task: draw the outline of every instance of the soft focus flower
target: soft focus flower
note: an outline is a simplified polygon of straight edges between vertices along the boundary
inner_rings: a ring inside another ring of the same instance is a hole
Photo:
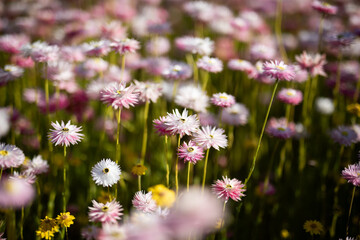
[[[234,201],[238,201],[242,199],[240,198],[246,195],[242,193],[246,191],[245,186],[242,182],[236,179],[237,178],[230,179],[226,176],[224,177],[223,175],[223,180],[218,180],[212,185],[212,189],[214,193],[218,195],[218,198],[222,198],[223,199],[227,202],[229,198],[233,199]]]
[[[135,53],[139,48],[140,50],[140,44],[137,40],[133,39],[126,38],[118,41],[113,41],[110,45],[112,48],[113,49],[121,55],[127,54],[130,53]]]
[[[334,107],[332,99],[323,97],[319,97],[315,100],[315,104],[317,111],[321,113],[321,114],[328,115],[332,114],[334,111]]]
[[[0,138],[6,135],[8,132],[10,128],[10,116],[9,112],[7,108],[0,108]]]
[[[112,106],[114,109],[123,108],[123,107],[128,108],[131,106],[133,106],[138,103],[138,95],[140,95],[136,92],[136,88],[135,85],[131,85],[127,87],[123,84],[117,83],[112,83],[101,91],[101,101],[102,101],[107,104]]]
[[[177,95],[175,97],[175,103],[185,108],[188,108],[193,110],[197,112],[206,112],[206,108],[208,107],[209,103],[209,98],[203,90],[199,87],[189,84],[190,85],[181,86],[178,91]]]
[[[160,84],[151,82],[140,82],[136,80],[134,80],[137,91],[140,93],[139,97],[140,101],[144,102],[148,102],[151,101],[155,103],[157,100],[162,94],[161,89],[162,91]]]
[[[44,219],[42,219],[38,230],[36,231],[36,235],[46,239],[51,239],[54,237],[54,233],[58,232],[59,231],[59,227],[55,219],[51,218],[50,219],[47,215]]]
[[[326,55],[324,54],[321,55],[317,53],[318,54],[309,54],[305,51],[300,55],[295,56],[297,62],[298,62],[302,69],[306,70],[313,76],[321,75],[322,76],[327,76],[325,72],[324,71],[323,67],[326,63]]]
[[[330,136],[333,140],[333,141],[345,146],[350,146],[354,143],[358,141],[357,140],[358,137],[356,133],[351,127],[343,126],[339,126],[335,129],[334,129],[330,132]]]
[[[314,0],[312,4],[312,8],[316,10],[321,13],[331,15],[333,15],[337,13],[337,7],[325,2],[317,0]]]
[[[25,156],[22,150],[13,145],[8,145],[4,143],[0,143],[0,167],[3,168],[11,168],[11,167],[15,168],[20,166],[24,162],[25,158]]]
[[[342,177],[347,180],[347,181],[355,186],[359,187],[360,185],[360,162],[358,163],[349,165],[349,166],[342,171]]]
[[[36,175],[47,172],[49,168],[48,162],[47,161],[43,159],[41,155],[39,155],[35,157],[30,161],[26,162],[26,164],[24,164],[25,172],[32,173]]]
[[[236,103],[235,104],[227,108],[222,109],[221,114],[221,119],[223,123],[231,125],[244,125],[248,122],[249,116],[249,111],[244,104]]]
[[[180,62],[177,62],[173,63],[167,68],[162,72],[162,76],[166,79],[175,80],[185,80],[191,77],[192,73],[192,70],[190,66],[184,63]]]
[[[323,226],[319,221],[315,220],[308,220],[304,223],[303,227],[305,231],[310,233],[312,235],[319,235],[324,232],[324,230]]]
[[[223,69],[223,64],[220,60],[216,58],[212,58],[207,56],[204,56],[198,60],[197,63],[196,63],[199,68],[209,72],[216,73],[221,72]]]
[[[166,123],[167,117],[164,117],[160,116],[159,119],[152,120],[157,133],[161,136],[167,135],[171,135],[171,131],[169,129],[168,131],[168,127]]]
[[[252,77],[256,76],[256,68],[248,61],[240,59],[231,59],[228,63],[228,68],[234,70],[241,71],[245,72],[248,76],[248,77],[252,78]]]
[[[147,168],[148,167],[146,167],[142,164],[138,164],[134,166],[131,171],[132,173],[139,176],[140,175],[145,175]]]
[[[176,39],[175,42],[176,47],[184,51],[189,52],[193,54],[196,54],[208,56],[213,52],[214,48],[214,42],[207,38],[202,39],[202,38],[193,37],[185,36],[186,37],[181,37]]]
[[[12,176],[8,177],[11,179],[20,179],[25,180],[29,185],[34,184],[36,180],[36,176],[32,173],[26,172],[20,172],[20,173],[16,171],[14,171]]]
[[[155,202],[152,197],[152,192],[150,192],[146,193],[142,191],[137,191],[139,192],[136,192],[134,197],[132,201],[133,206],[139,211],[146,213],[152,213],[156,211],[157,207],[156,203]]]
[[[76,144],[81,141],[84,135],[78,132],[82,131],[81,127],[77,127],[76,125],[71,125],[70,119],[66,124],[62,121],[61,121],[60,125],[56,120],[55,124],[53,121],[51,124],[54,129],[50,129],[49,138],[51,142],[55,144],[55,146],[59,145],[68,147],[72,144]]]
[[[163,55],[167,53],[170,49],[170,43],[168,39],[164,37],[157,37],[152,39],[146,43],[146,51],[152,55],[155,56]]]
[[[104,223],[106,224],[103,224],[96,239],[101,240],[125,240],[127,239],[127,235],[124,226],[121,226],[117,224]]]
[[[170,133],[173,135],[179,134],[181,138],[185,135],[191,135],[195,132],[196,132],[200,124],[198,119],[196,115],[189,115],[188,117],[188,112],[185,108],[181,114],[178,109],[174,109],[172,113],[168,113],[164,123],[167,127],[166,130],[171,132]]]
[[[57,223],[61,226],[59,227],[70,227],[74,222],[72,221],[76,218],[74,216],[69,213],[71,212],[66,212],[64,213],[59,213],[61,214],[56,217],[56,219]]]
[[[346,107],[347,111],[351,113],[352,114],[357,115],[355,116],[360,117],[360,104],[356,103],[352,104],[351,104]]]
[[[109,159],[104,159],[99,162],[92,168],[91,173],[93,179],[97,185],[101,185],[104,187],[110,187],[118,182],[120,178],[121,172],[119,165]]]
[[[295,131],[295,124],[292,122],[288,122],[286,118],[281,118],[277,119],[275,118],[271,118],[268,123],[266,129],[266,131],[270,136],[279,138],[286,139],[290,138],[294,136],[296,132]]]
[[[192,141],[190,140],[188,143],[184,142],[178,149],[178,156],[180,159],[184,159],[185,162],[190,162],[194,164],[195,164],[204,157],[204,152],[202,148],[198,146]]]
[[[295,77],[295,73],[293,67],[287,65],[283,63],[285,62],[274,60],[276,61],[273,61],[265,62],[263,66],[264,74],[265,74],[279,80],[283,80],[290,81],[294,79]]]
[[[297,105],[302,102],[303,98],[302,92],[298,90],[290,88],[284,88],[280,90],[277,95],[277,99],[285,103],[293,105]]]
[[[193,140],[198,144],[205,149],[208,149],[212,147],[216,149],[217,150],[219,150],[219,148],[223,148],[227,147],[228,143],[226,135],[223,133],[225,132],[223,129],[209,126],[204,126],[206,127],[201,127],[201,129],[194,134]]]
[[[59,57],[59,47],[55,45],[49,45],[45,42],[38,41],[31,44],[24,45],[21,49],[22,53],[26,57],[30,56],[35,62],[46,62],[57,61]]]
[[[122,211],[123,209],[122,207],[118,202],[114,200],[105,204],[96,202],[95,200],[92,200],[93,207],[89,207],[89,221],[93,222],[110,223],[117,223],[117,221],[121,219],[122,214],[123,215]]]
[[[21,208],[30,204],[34,197],[35,193],[33,186],[26,181],[26,179],[20,178],[6,178],[2,177],[0,184],[0,207],[3,208],[17,208],[15,209]]]
[[[98,227],[91,225],[93,226],[88,226],[82,229],[81,230],[81,234],[82,238],[86,239],[87,240],[92,240],[96,239],[99,233],[100,229]]]
[[[152,197],[158,206],[163,207],[171,207],[174,203],[176,199],[175,193],[174,191],[169,189],[163,185],[162,184],[158,184],[148,189],[149,192],[152,192]]]
[[[29,38],[27,35],[21,34],[5,34],[7,35],[2,35],[0,38],[0,49],[1,51],[13,54],[16,54],[20,52],[22,46],[28,43],[29,43]]]
[[[211,102],[215,105],[220,107],[224,107],[224,108],[232,106],[234,103],[235,105],[235,97],[226,93],[216,93],[215,95],[214,93],[211,99]]]
[[[86,54],[86,55],[90,56],[94,56],[99,57],[107,55],[110,51],[110,42],[106,40],[99,40],[101,41],[96,41],[86,42],[81,45],[81,47]]]

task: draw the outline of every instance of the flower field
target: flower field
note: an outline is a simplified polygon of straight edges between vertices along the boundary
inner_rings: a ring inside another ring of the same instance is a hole
[[[163,240],[284,239],[360,239],[360,148],[360,3],[355,0],[267,0],[190,1],[184,0],[21,0],[0,2],[0,240],[33,239]]]

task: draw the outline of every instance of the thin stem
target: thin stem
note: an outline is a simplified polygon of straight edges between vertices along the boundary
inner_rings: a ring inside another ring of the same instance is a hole
[[[209,80],[210,75],[209,72],[205,71],[202,71],[203,75],[203,83],[202,90],[205,91]]]
[[[220,230],[224,225],[224,224],[225,218],[224,220],[225,216],[225,212],[226,206],[227,201],[224,201],[223,209],[222,212],[222,216],[220,226]]]
[[[141,191],[141,175],[138,175],[138,190]]]
[[[267,122],[271,108],[274,98],[278,85],[279,81],[277,78],[275,84],[272,94],[272,95],[267,111],[265,119],[263,124],[261,133],[258,141],[257,148],[255,153],[250,171],[244,183],[246,185],[250,178],[255,168],[257,157],[261,144],[262,139]]]
[[[20,229],[20,236],[21,240],[23,240],[23,230],[24,216],[24,207],[22,207],[21,210],[21,214]]]
[[[3,168],[1,168],[0,173],[0,179],[1,181],[3,170]]]
[[[175,168],[175,178],[176,192],[176,196],[178,196],[178,187],[179,189],[178,182],[178,166],[179,158],[177,153],[176,165]],[[177,150],[178,152],[178,148],[180,147],[180,140],[181,138],[179,134],[178,141]]]
[[[207,149],[205,160],[204,169],[203,177],[202,186],[202,192],[204,191],[206,176],[207,168],[208,158],[210,149],[211,148]]]
[[[116,158],[116,164],[118,164],[120,160],[121,157],[119,156],[121,155],[120,152],[120,143],[119,138],[120,138],[121,116],[121,109],[120,107],[118,111],[117,124],[117,132],[116,149],[116,155],[115,160]]]
[[[169,180],[170,170],[168,160],[168,136],[165,136],[165,154],[166,170],[166,182],[168,188],[169,186]]]
[[[141,159],[140,162],[141,164],[145,164],[144,163],[146,152],[147,143],[148,133],[148,128],[147,124],[149,108],[149,101],[146,101],[145,105],[144,114],[144,129],[142,143]]]
[[[278,44],[279,50],[283,60],[286,62],[287,62],[287,56],[286,51],[283,44],[282,39],[281,22],[282,24],[282,0],[277,0],[277,10],[275,22],[275,31],[276,37]]]
[[[348,232],[350,219],[352,209],[354,197],[356,189],[356,186],[353,187],[353,188],[351,201],[349,210],[347,223],[346,230],[346,236],[348,236]]]
[[[338,56],[338,62],[336,80],[335,86],[333,90],[334,106],[334,107],[336,111],[337,107],[339,99],[339,93],[341,81],[341,70],[342,54],[341,49]],[[335,113],[334,116],[336,115]]]
[[[66,171],[67,171],[66,154],[66,145],[64,145],[64,158],[63,179],[64,186],[63,195],[63,212],[66,212],[66,182],[67,176]]]
[[[191,163],[189,160],[188,165],[187,180],[187,193],[189,190],[190,176]]]

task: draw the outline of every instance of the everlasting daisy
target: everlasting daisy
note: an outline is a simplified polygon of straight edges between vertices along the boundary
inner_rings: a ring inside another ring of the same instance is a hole
[[[156,131],[160,136],[171,135],[171,131],[166,129],[168,128],[167,124],[165,124],[167,117],[161,117],[160,115],[159,119],[157,119],[153,120],[154,128],[155,126]]]
[[[315,106],[318,112],[325,115],[331,115],[334,111],[335,109],[332,99],[323,97],[318,97],[315,102]]]
[[[275,118],[271,118],[267,126],[266,131],[270,136],[279,138],[286,139],[293,137],[296,133],[295,128],[295,124],[291,122],[288,122],[286,118],[281,118],[277,119]]]
[[[214,42],[208,38],[203,38],[205,39],[194,37],[184,36],[186,37],[181,37],[176,39],[175,42],[176,47],[180,49],[181,50],[192,53],[192,54],[196,54],[208,56],[213,52],[214,48]]]
[[[337,13],[337,7],[325,2],[326,1],[321,1],[315,0],[312,4],[312,8],[316,10],[321,13],[331,15],[333,15]]]
[[[293,67],[285,64],[284,63],[283,61],[279,61],[275,60],[273,61],[265,62],[263,66],[264,74],[279,80],[291,81],[292,80],[295,78],[295,74],[294,69]]]
[[[138,164],[134,166],[131,171],[132,173],[139,176],[141,175],[145,175],[147,168],[148,167],[146,167],[142,164]]]
[[[169,189],[163,185],[162,184],[158,184],[148,189],[149,192],[152,192],[152,197],[158,206],[163,207],[167,207],[167,208],[171,207],[174,203],[176,199],[176,196],[174,191]]]
[[[54,237],[54,233],[58,232],[59,231],[59,227],[55,219],[51,218],[50,218],[46,216],[45,219],[42,219],[38,230],[36,231],[36,235],[46,239],[51,239]]]
[[[138,40],[126,38],[121,40],[112,42],[110,45],[114,51],[115,50],[117,52],[121,55],[127,54],[130,53],[134,53],[138,50],[140,49],[140,44]]]
[[[212,147],[216,149],[217,150],[219,150],[219,148],[223,148],[227,147],[228,141],[223,129],[214,127],[206,126],[205,127],[201,127],[201,129],[194,134],[194,136],[193,140],[200,146],[205,149],[209,149]]]
[[[206,108],[208,107],[209,103],[209,97],[205,94],[207,93],[200,88],[200,87],[192,85],[193,84],[186,84],[188,85],[181,86],[178,91],[177,95],[175,97],[175,102],[176,104],[185,108],[191,109],[197,112],[206,112]]]
[[[0,168],[4,168],[4,169],[13,167],[14,168],[19,167],[24,162],[25,158],[25,156],[22,150],[13,145],[8,145],[4,143],[0,143]]]
[[[123,209],[121,205],[118,202],[114,200],[105,204],[96,202],[95,200],[92,200],[93,207],[89,207],[89,221],[93,222],[110,223],[117,223],[117,221],[121,219]]]
[[[32,185],[28,183],[26,179],[13,177],[11,178],[3,178],[0,183],[0,208],[21,208],[30,204],[36,194]]]
[[[209,72],[216,73],[221,72],[223,69],[223,64],[220,60],[216,58],[212,58],[207,56],[204,56],[197,61],[197,65],[199,68]]]
[[[97,185],[101,185],[104,187],[110,187],[118,182],[120,178],[121,172],[119,165],[109,159],[104,159],[99,162],[92,168],[91,173],[93,179]]]
[[[166,69],[162,72],[162,76],[166,79],[175,80],[185,80],[191,77],[192,73],[192,70],[190,66],[184,63],[180,62],[176,62],[172,64]]]
[[[73,220],[76,218],[74,216],[69,213],[71,212],[67,212],[65,213],[59,213],[61,214],[56,217],[56,220],[60,227],[70,227],[70,225],[74,224]]]
[[[342,177],[346,179],[347,181],[355,186],[359,187],[360,185],[360,161],[359,163],[350,165],[342,171]]]
[[[308,220],[304,223],[303,227],[306,232],[308,232],[312,235],[319,235],[324,232],[324,230],[323,226],[319,221],[313,220]]]
[[[321,55],[317,53],[318,54],[309,54],[305,51],[300,55],[295,56],[297,62],[298,62],[302,69],[306,70],[313,76],[321,75],[322,76],[326,76],[326,74],[324,71],[323,67],[326,63],[326,55],[324,54]]]
[[[140,93],[139,97],[140,101],[145,102],[149,102],[151,101],[155,103],[157,100],[162,94],[161,89],[162,91],[160,84],[151,82],[140,82],[136,80],[134,80],[137,91]]]
[[[146,193],[142,191],[137,191],[139,192],[136,192],[134,197],[132,201],[133,206],[139,211],[146,213],[151,213],[155,212],[158,207],[152,197],[152,192],[150,192]]]
[[[235,97],[226,93],[216,93],[215,95],[214,93],[211,99],[211,102],[215,105],[220,107],[224,107],[224,108],[232,106],[234,103],[235,105]]]
[[[55,146],[59,145],[68,147],[72,144],[76,144],[81,141],[81,139],[85,136],[82,134],[78,132],[82,131],[81,127],[77,127],[76,125],[71,125],[70,120],[65,124],[62,120],[60,124],[56,121],[56,123],[52,122],[51,124],[54,129],[50,129],[49,137],[51,141],[51,142],[55,144]]]
[[[223,199],[227,202],[229,198],[233,199],[234,201],[238,201],[242,199],[240,198],[246,195],[242,193],[246,191],[245,186],[242,182],[234,178],[230,180],[227,176],[223,176],[223,180],[218,180],[212,185],[212,189],[214,193],[218,195],[218,198],[222,198]]]
[[[14,171],[12,176],[8,177],[11,179],[20,179],[25,180],[29,185],[34,184],[36,180],[36,176],[32,173],[28,172],[24,171],[26,172],[20,172]]]
[[[285,103],[293,105],[297,105],[301,103],[303,99],[303,96],[301,91],[295,89],[287,88],[282,88],[277,95],[277,98],[281,101]]]
[[[47,172],[49,168],[48,162],[47,161],[43,159],[41,155],[39,155],[35,157],[30,161],[26,162],[26,164],[24,164],[25,172],[32,173],[36,175]]]
[[[107,40],[102,40],[98,41],[94,41],[88,42],[82,44],[81,47],[86,54],[86,55],[91,56],[95,56],[99,57],[107,55],[110,51],[110,42]]]
[[[138,92],[136,92],[136,88],[133,84],[127,87],[125,85],[117,83],[112,83],[101,91],[101,101],[113,107],[114,109],[123,108],[123,107],[128,108],[131,106],[133,106],[138,103]]]
[[[188,117],[188,112],[185,108],[181,114],[178,109],[174,109],[172,114],[170,113],[169,112],[164,122],[167,127],[166,130],[171,132],[170,133],[173,135],[179,134],[181,138],[185,135],[191,135],[195,132],[196,132],[200,124],[198,119],[196,115],[189,115]]]
[[[117,224],[113,224],[105,223],[107,224],[103,224],[96,239],[101,240],[123,240],[128,239],[127,236],[124,225],[123,227]]]
[[[358,137],[356,133],[351,127],[343,126],[339,126],[335,129],[334,129],[330,132],[330,136],[333,140],[333,141],[346,146],[350,146],[354,143],[357,142]]]
[[[29,38],[27,35],[23,34],[5,34],[7,35],[2,35],[0,38],[0,50],[11,54],[16,54],[20,53],[21,47],[24,45],[29,43]]]
[[[198,146],[192,141],[190,140],[188,143],[184,142],[178,149],[178,153],[177,151],[178,156],[180,159],[184,159],[185,162],[190,162],[194,164],[195,164],[204,157],[204,152],[202,148]]]
[[[249,62],[245,60],[239,59],[231,59],[228,63],[228,68],[233,70],[242,71],[246,73],[250,78],[256,76],[256,72],[257,72],[256,68]]]
[[[227,124],[234,125],[244,125],[248,122],[249,116],[249,111],[244,104],[236,103],[235,104],[227,108],[222,109],[221,116],[221,118],[222,122]]]

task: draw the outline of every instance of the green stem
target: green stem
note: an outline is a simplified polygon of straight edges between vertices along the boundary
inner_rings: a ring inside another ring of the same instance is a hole
[[[138,190],[141,191],[141,175],[138,175]]]
[[[168,136],[165,136],[165,155],[166,171],[166,182],[168,188],[169,186],[169,180],[170,170],[168,160]]]
[[[6,211],[7,235],[7,239],[10,240],[16,240],[17,238],[16,239],[15,218],[15,211],[12,209],[10,209]]]
[[[20,228],[20,236],[21,240],[25,239],[23,237],[23,230],[24,216],[24,207],[22,207],[21,209],[21,213]]]
[[[144,129],[142,143],[141,159],[140,162],[141,164],[145,164],[144,163],[146,152],[147,143],[148,133],[148,128],[147,124],[149,108],[149,101],[146,101],[145,105],[144,114]]]
[[[0,173],[0,179],[1,181],[3,170],[3,168],[1,168]]]
[[[64,188],[62,196],[63,194],[63,211],[65,214],[66,210],[66,192],[67,184],[66,186],[67,175],[66,170],[67,172],[66,154],[66,145],[64,145],[64,159],[63,174],[63,178]]]
[[[272,166],[274,161],[275,155],[279,145],[280,141],[281,140],[277,140],[275,144],[275,148],[274,146],[270,161],[268,170],[266,176],[263,187],[263,193],[265,193],[267,189],[269,182],[270,175]]]
[[[190,174],[191,164],[189,160],[188,165],[187,180],[187,193],[189,190],[190,178]]]
[[[274,98],[278,85],[279,81],[280,80],[276,79],[275,85],[273,90],[271,99],[269,104],[264,122],[262,128],[258,142],[257,147],[253,160],[252,165],[250,169],[250,171],[244,183],[246,185],[250,178],[255,168],[257,157],[261,144],[262,139],[267,122],[271,108]]]
[[[224,225],[224,224],[225,218],[224,220],[225,216],[225,212],[226,206],[227,201],[224,201],[223,209],[222,212],[222,216],[220,226],[220,230]]]
[[[342,54],[341,49],[338,56],[338,66],[336,78],[336,83],[333,92],[334,104],[334,108],[336,111],[338,103],[339,99],[339,94],[341,79],[341,70]],[[334,115],[336,115],[335,113]]]
[[[284,62],[287,62],[287,56],[286,51],[283,44],[282,39],[281,22],[282,24],[282,0],[277,0],[277,10],[275,22],[275,30],[276,38],[277,40],[280,53]]]
[[[209,72],[205,71],[202,71],[203,75],[203,83],[202,90],[205,91],[209,80],[210,74],[209,76]]]
[[[178,166],[179,158],[177,153],[177,156],[175,170],[175,178],[176,192],[176,196],[178,196],[178,188],[179,190],[178,181]],[[180,138],[181,140],[180,134],[178,138],[177,150],[178,152],[178,148],[180,147]]]
[[[121,122],[121,109],[120,107],[118,111],[117,122],[117,132],[116,149],[116,155],[115,160],[116,158],[116,164],[120,164],[119,163],[121,157],[120,150],[120,130],[121,124],[120,126]]]
[[[346,236],[348,236],[348,232],[350,219],[352,209],[354,197],[355,196],[356,186],[353,187],[353,188],[351,201],[349,210],[347,223],[346,230]]]
[[[206,154],[204,168],[203,176],[202,187],[202,192],[204,191],[206,176],[207,168],[208,158],[210,149],[211,148],[207,149]]]

